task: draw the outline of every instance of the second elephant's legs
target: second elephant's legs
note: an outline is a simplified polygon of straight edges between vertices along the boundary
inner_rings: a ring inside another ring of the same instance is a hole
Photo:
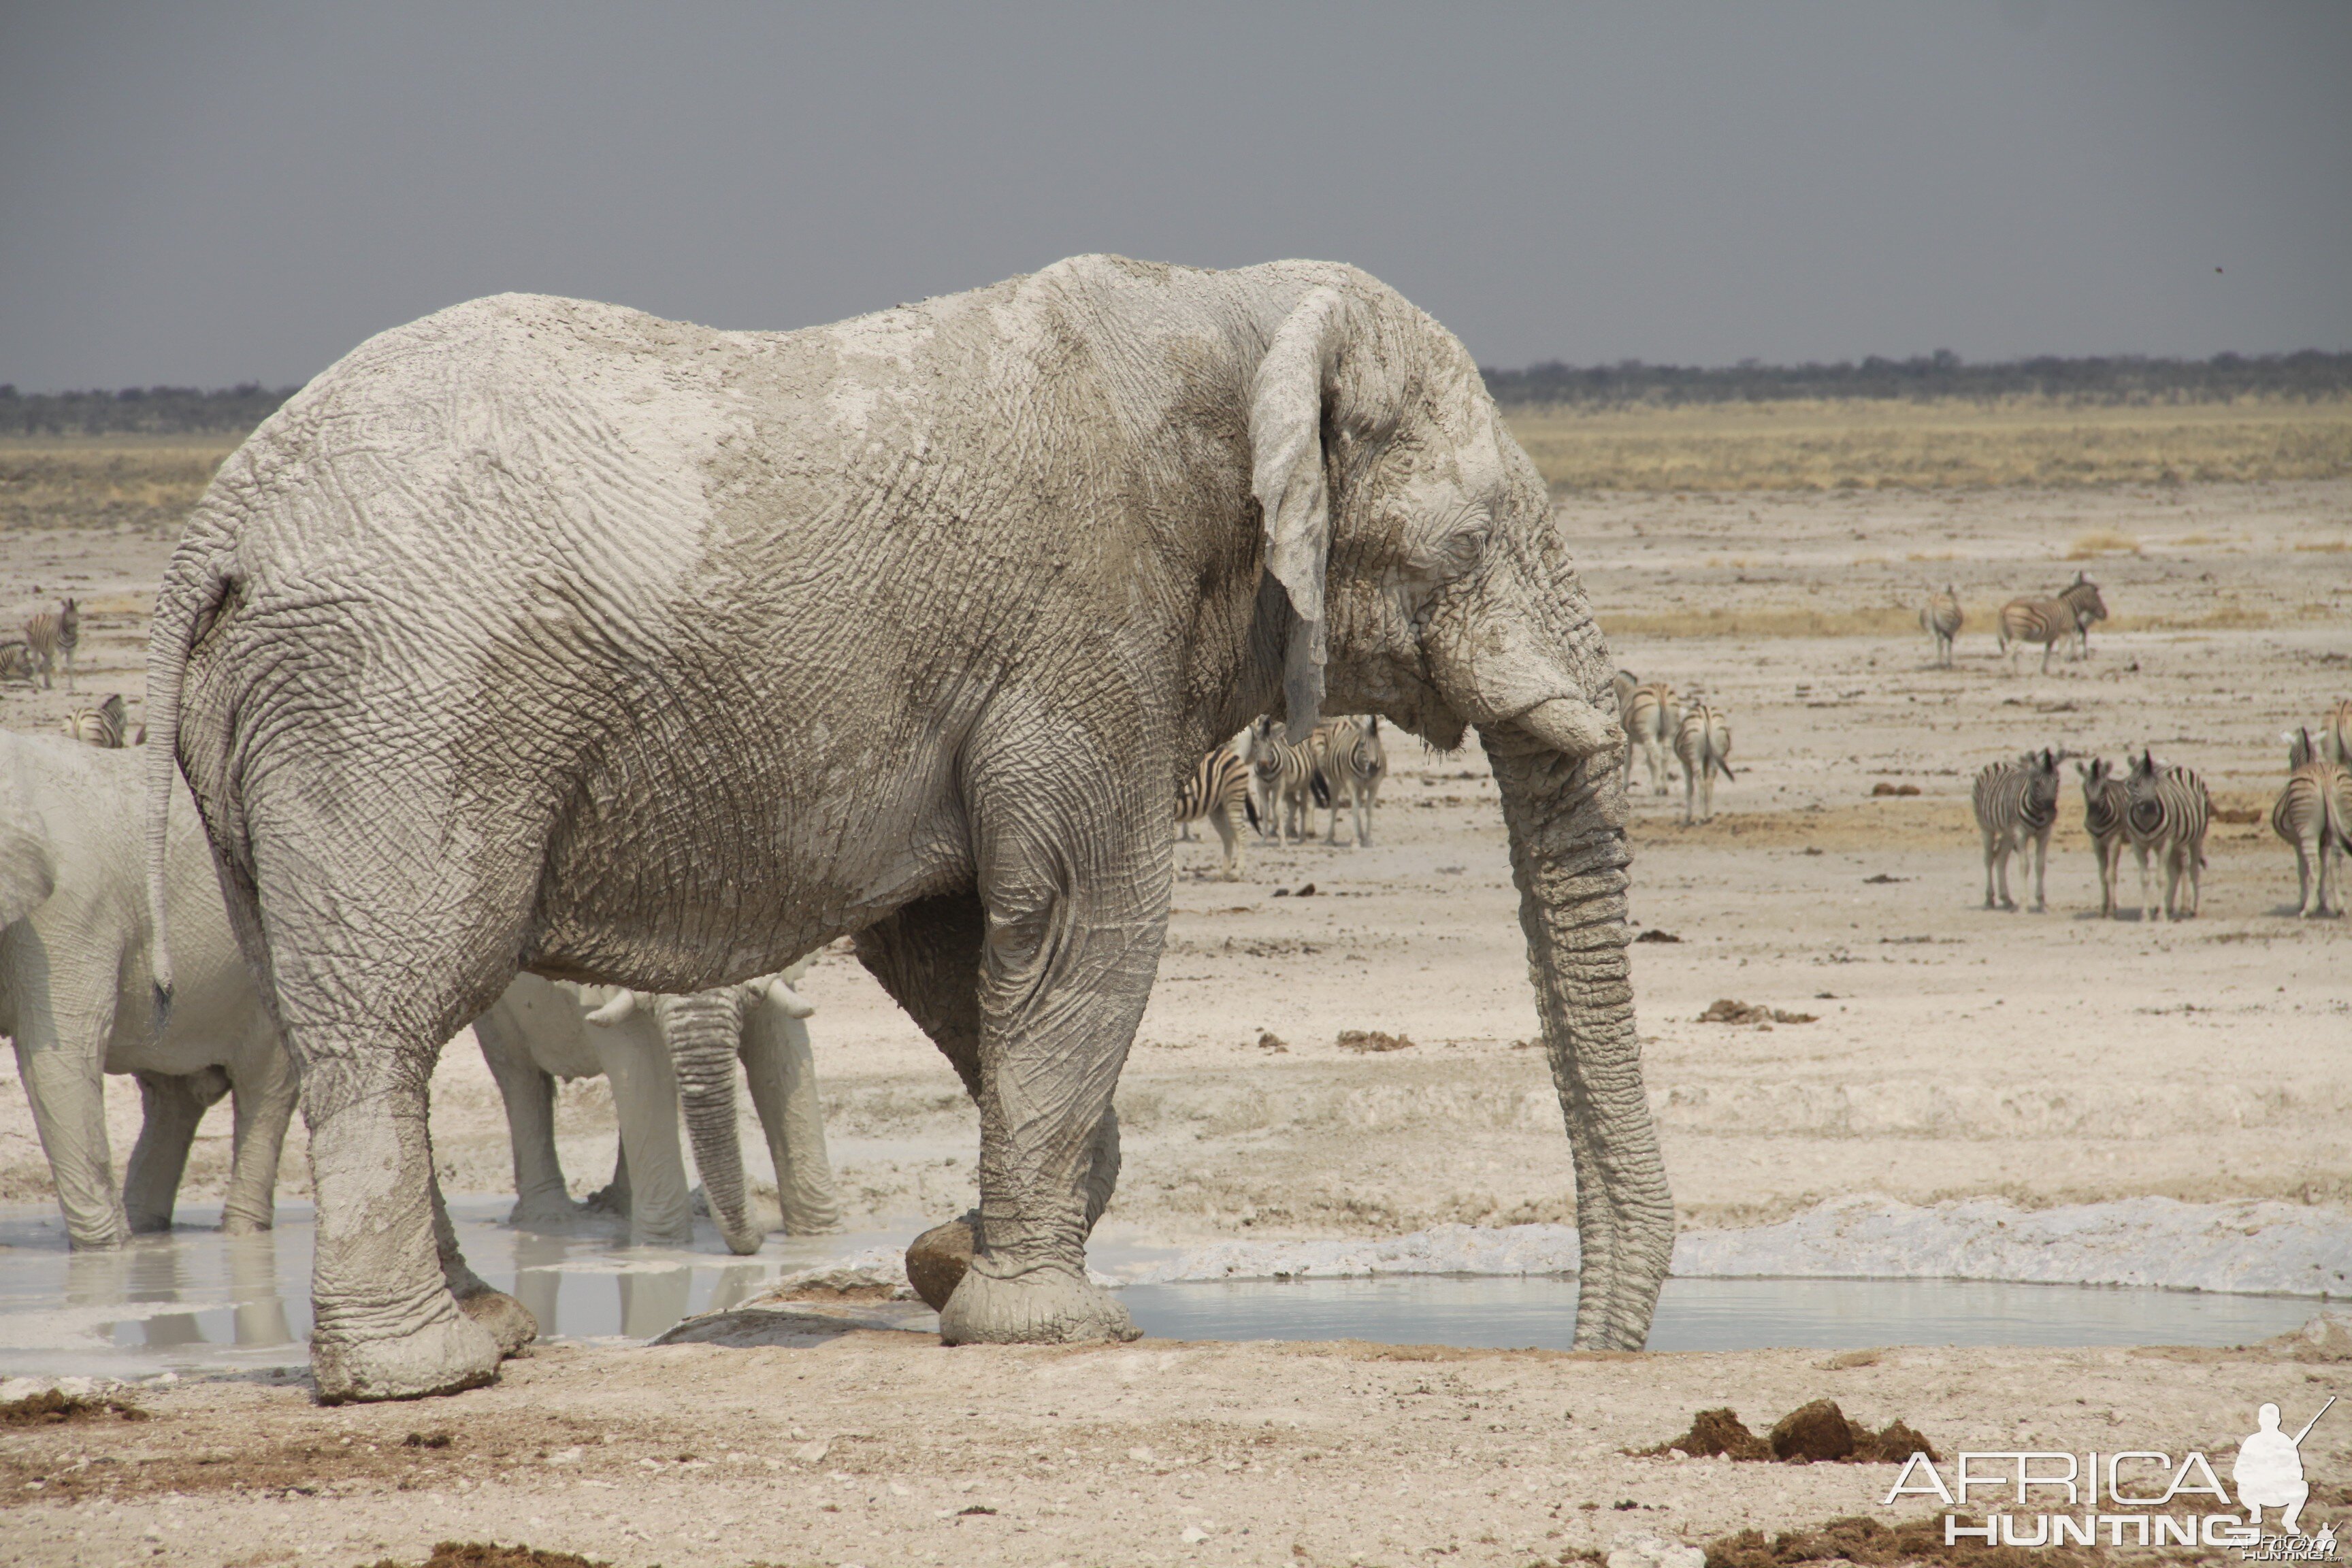
[[[175,1200],[194,1135],[206,1110],[230,1091],[227,1073],[216,1067],[184,1075],[142,1072],[136,1075],[142,1102],[142,1126],[127,1167],[122,1201],[131,1231],[140,1235],[171,1230]]]

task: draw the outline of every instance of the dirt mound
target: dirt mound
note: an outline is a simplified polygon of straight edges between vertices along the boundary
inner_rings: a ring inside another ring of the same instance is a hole
[[[610,1568],[610,1564],[573,1553],[533,1548],[519,1544],[509,1546],[479,1542],[444,1542],[436,1543],[424,1564],[407,1565],[388,1558],[381,1560],[373,1568]]]
[[[110,1415],[127,1421],[144,1421],[152,1418],[148,1412],[118,1399],[79,1397],[54,1389],[0,1404],[0,1427],[46,1426],[79,1421],[102,1419]]]
[[[1415,1043],[1408,1036],[1352,1029],[1340,1032],[1334,1042],[1341,1049],[1360,1053],[1388,1052],[1414,1047]]]
[[[1816,1022],[1816,1016],[1780,1010],[1726,998],[1717,1000],[1697,1018],[1697,1022],[1738,1025],[1753,1025],[1769,1023],[1799,1024]]]
[[[1654,1447],[1633,1451],[1641,1457],[1657,1457],[1676,1449],[1694,1458],[1725,1456],[1736,1461],[1804,1464],[1818,1462],[1903,1463],[1916,1451],[1936,1460],[1941,1458],[1923,1436],[1897,1418],[1877,1433],[1847,1418],[1834,1400],[1813,1401],[1785,1415],[1771,1429],[1769,1438],[1759,1438],[1727,1407],[1704,1410],[1696,1414],[1687,1433]]]

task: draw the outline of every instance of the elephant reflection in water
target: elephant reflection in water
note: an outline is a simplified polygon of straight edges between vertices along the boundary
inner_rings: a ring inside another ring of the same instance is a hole
[[[223,1238],[234,1308],[235,1342],[241,1347],[267,1347],[294,1342],[278,1271],[277,1237],[273,1231],[248,1235],[229,1235]]]

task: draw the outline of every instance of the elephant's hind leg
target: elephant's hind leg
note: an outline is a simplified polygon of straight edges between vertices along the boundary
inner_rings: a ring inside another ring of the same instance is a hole
[[[142,1100],[142,1126],[127,1167],[122,1201],[133,1234],[167,1233],[172,1227],[176,1197],[194,1135],[205,1111],[229,1092],[231,1084],[225,1070],[215,1067],[185,1075],[142,1072],[136,1075]]]

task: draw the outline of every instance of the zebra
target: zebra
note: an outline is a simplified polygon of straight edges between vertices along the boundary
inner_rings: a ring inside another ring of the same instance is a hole
[[[1718,771],[1729,783],[1737,780],[1727,760],[1732,742],[1731,729],[1724,713],[1703,700],[1696,700],[1682,715],[1675,734],[1675,751],[1683,766],[1685,793],[1685,823],[1712,819],[1712,778]]]
[[[37,662],[28,643],[21,639],[11,639],[0,643],[0,682],[30,686],[37,684],[40,673]]]
[[[2298,916],[2329,915],[2327,890],[2333,859],[2339,908],[2343,907],[2342,858],[2352,826],[2352,777],[2342,763],[2320,752],[2307,728],[2282,735],[2289,745],[2289,777],[2273,806],[2270,821],[2275,834],[2294,848],[2299,870]]]
[[[1261,717],[1253,728],[1249,770],[1252,784],[1258,795],[1259,828],[1262,834],[1280,839],[1304,840],[1311,836],[1311,813],[1318,795],[1328,797],[1328,788],[1317,765],[1310,742],[1294,743],[1282,737],[1270,717]]]
[[[1612,691],[1621,725],[1628,716],[1633,697],[1640,683],[1637,677],[1629,670],[1618,668],[1612,678]]]
[[[1635,747],[1646,760],[1654,795],[1666,795],[1671,771],[1666,761],[1668,749],[1674,745],[1685,715],[1670,683],[1662,681],[1637,685],[1630,694],[1624,723],[1628,741],[1624,764],[1625,787],[1631,791]]]
[[[1344,718],[1319,724],[1311,740],[1318,766],[1326,784],[1330,821],[1327,843],[1336,845],[1342,795],[1349,803],[1357,846],[1371,846],[1371,822],[1378,789],[1386,771],[1385,750],[1380,735],[1378,715],[1361,719]]]
[[[2021,877],[2030,850],[2034,872],[2034,911],[2045,910],[2044,881],[2048,844],[2055,823],[2061,785],[2057,754],[2046,748],[2038,752],[2027,752],[2016,760],[1990,763],[1978,774],[1971,790],[1972,805],[1982,840],[1986,877],[1985,909],[1994,909],[1996,875],[1999,882],[1999,908],[2013,911],[2018,908],[2010,892],[2008,872],[2011,855],[2017,855]]]
[[[60,723],[63,732],[73,739],[103,749],[121,749],[124,748],[127,724],[123,698],[117,693],[110,695],[100,706],[78,708],[69,712]]]
[[[2165,872],[2164,917],[2175,921],[2196,916],[2201,902],[2201,869],[2204,863],[2203,842],[2211,816],[2210,795],[2200,774],[2183,765],[2157,766],[2146,748],[2127,778],[2126,836],[2139,863],[2142,882],[2141,920],[2152,919],[2148,855],[2154,849]],[[2184,874],[2189,886],[2185,902],[2179,897]]]
[[[1954,586],[1948,584],[1942,591],[1931,594],[1919,614],[1919,624],[1935,642],[1938,664],[1948,668],[1952,667],[1955,638],[1963,626],[1964,616]]]
[[[2125,816],[2127,807],[2127,789],[2112,766],[2102,759],[2093,759],[2087,766],[2078,761],[2075,767],[2082,779],[2084,800],[2084,828],[2092,842],[2098,867],[2102,900],[2100,914],[2104,919],[2117,913],[2116,891],[2125,838]]]
[[[2050,655],[2061,641],[2073,637],[2086,652],[2088,623],[2107,617],[2097,586],[2079,574],[2076,582],[2053,598],[2011,600],[2000,611],[1999,650],[2010,657],[2012,674],[2024,645],[2038,643],[2044,647],[2041,672],[2047,675]]]
[[[76,599],[68,597],[62,600],[58,610],[38,612],[25,622],[25,641],[40,668],[44,689],[53,687],[51,679],[60,653],[64,659],[69,694],[75,690],[75,656],[79,644],[79,617]]]
[[[1223,847],[1222,873],[1225,880],[1238,880],[1245,868],[1245,852],[1234,826],[1233,810],[1238,805],[1254,830],[1260,826],[1256,807],[1251,797],[1249,771],[1229,745],[1221,745],[1205,753],[1180,784],[1173,815],[1187,839],[1191,823],[1206,817]]]

